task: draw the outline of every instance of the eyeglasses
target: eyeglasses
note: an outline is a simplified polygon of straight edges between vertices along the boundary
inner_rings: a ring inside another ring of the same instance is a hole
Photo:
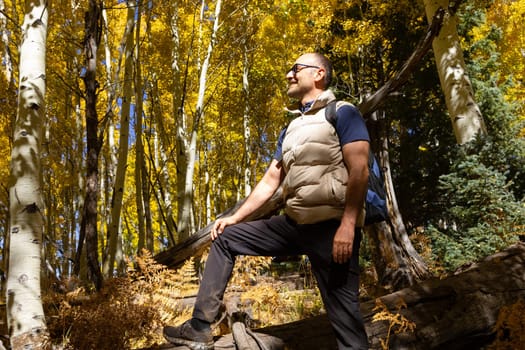
[[[294,75],[306,68],[312,68],[319,69],[322,67],[312,65],[297,63],[295,63],[288,72],[292,71]]]

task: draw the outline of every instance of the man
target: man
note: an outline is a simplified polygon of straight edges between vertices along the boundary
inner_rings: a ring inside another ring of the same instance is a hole
[[[330,321],[335,333],[339,349],[367,349],[367,338],[359,308],[359,275],[358,257],[362,226],[364,221],[364,200],[367,188],[369,137],[364,121],[356,108],[349,104],[338,107],[335,127],[325,118],[325,106],[336,99],[329,88],[332,77],[332,66],[327,58],[317,53],[308,53],[299,57],[286,76],[288,83],[288,96],[299,102],[288,110],[297,116],[280,135],[275,156],[265,174],[244,203],[232,216],[216,220],[211,232],[212,244],[195,304],[192,318],[178,327],[164,327],[164,335],[167,340],[175,344],[188,346],[193,349],[213,349],[213,338],[210,325],[218,315],[224,293],[237,255],[273,256],[308,255]],[[271,198],[281,185],[285,202],[285,214],[266,219],[243,223],[244,219]]]

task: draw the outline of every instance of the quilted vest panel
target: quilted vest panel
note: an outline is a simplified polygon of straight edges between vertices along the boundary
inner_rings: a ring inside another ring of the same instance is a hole
[[[283,184],[283,194],[286,205],[285,210],[286,214],[300,224],[310,224],[331,219],[341,219],[344,210],[347,178],[347,170],[344,164],[339,139],[333,126],[326,120],[324,107],[314,114],[298,116],[289,125],[282,145],[283,159],[283,165],[286,175]]]

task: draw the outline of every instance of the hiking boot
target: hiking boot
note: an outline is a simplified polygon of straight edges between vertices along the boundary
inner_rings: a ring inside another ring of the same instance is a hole
[[[213,350],[214,348],[213,335],[211,329],[199,331],[193,328],[190,322],[192,320],[189,320],[177,327],[167,326],[163,328],[163,334],[166,340],[175,345],[184,345],[193,350]]]

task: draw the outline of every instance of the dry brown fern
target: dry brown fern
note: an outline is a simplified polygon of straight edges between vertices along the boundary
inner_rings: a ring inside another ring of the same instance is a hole
[[[271,263],[271,257],[255,256],[238,256],[235,263],[232,276],[229,282],[230,289],[244,290],[247,287],[256,284],[259,276],[266,271],[268,271]]]
[[[246,312],[256,319],[254,321],[260,327],[287,323],[295,321],[320,314],[323,310],[323,305],[318,288],[306,290],[288,290],[286,283],[272,282],[261,282],[241,294],[241,302]]]
[[[148,251],[144,251],[136,260],[135,269],[130,270],[126,277],[107,279],[104,287],[99,293],[87,293],[82,287],[66,294],[47,295],[46,300],[49,330],[55,343],[60,342],[63,349],[96,349],[101,350],[130,349],[155,345],[164,341],[159,331],[164,324],[177,322],[189,316],[187,308],[181,307],[180,298],[195,293],[198,285],[192,258],[178,271],[173,271],[156,262]]]
[[[104,288],[98,293],[89,295],[85,294],[80,290],[67,296],[57,304],[56,313],[51,316],[48,322],[48,326],[53,339],[61,341],[65,349],[74,349],[78,350],[89,349],[130,349],[133,342],[152,342],[152,330],[158,327],[158,320],[155,309],[147,302],[142,299],[143,291],[136,283],[132,283],[128,278],[115,278],[106,281]]]
[[[103,290],[97,293],[87,291],[80,287],[81,283],[68,283],[75,289],[67,293],[48,294],[45,300],[48,325],[54,344],[65,350],[76,349],[121,350],[151,347],[164,342],[160,330],[164,324],[177,324],[190,317],[193,300],[184,298],[196,294],[198,287],[198,266],[192,257],[179,270],[175,271],[157,263],[149,252],[144,251],[135,260],[133,268],[129,270],[126,277],[115,278],[106,280]],[[316,290],[297,291],[288,289],[287,284],[269,278],[270,259],[261,257],[238,257],[229,289],[244,291],[251,290],[244,297],[252,299],[252,311],[258,314],[261,324],[272,324],[289,322],[319,313],[322,309],[322,303]]]
[[[496,339],[488,349],[495,350],[525,350],[525,301],[521,299],[514,304],[507,306],[501,307],[495,327],[496,335]]]
[[[407,307],[405,302],[401,298],[398,302],[396,313],[392,313],[384,303],[378,298],[376,301],[376,307],[372,310],[376,311],[372,319],[372,322],[386,321],[389,325],[386,337],[385,339],[380,339],[382,350],[388,350],[389,348],[390,337],[392,333],[397,334],[405,332],[413,332],[416,327],[415,323],[409,320],[399,313],[400,310]]]

